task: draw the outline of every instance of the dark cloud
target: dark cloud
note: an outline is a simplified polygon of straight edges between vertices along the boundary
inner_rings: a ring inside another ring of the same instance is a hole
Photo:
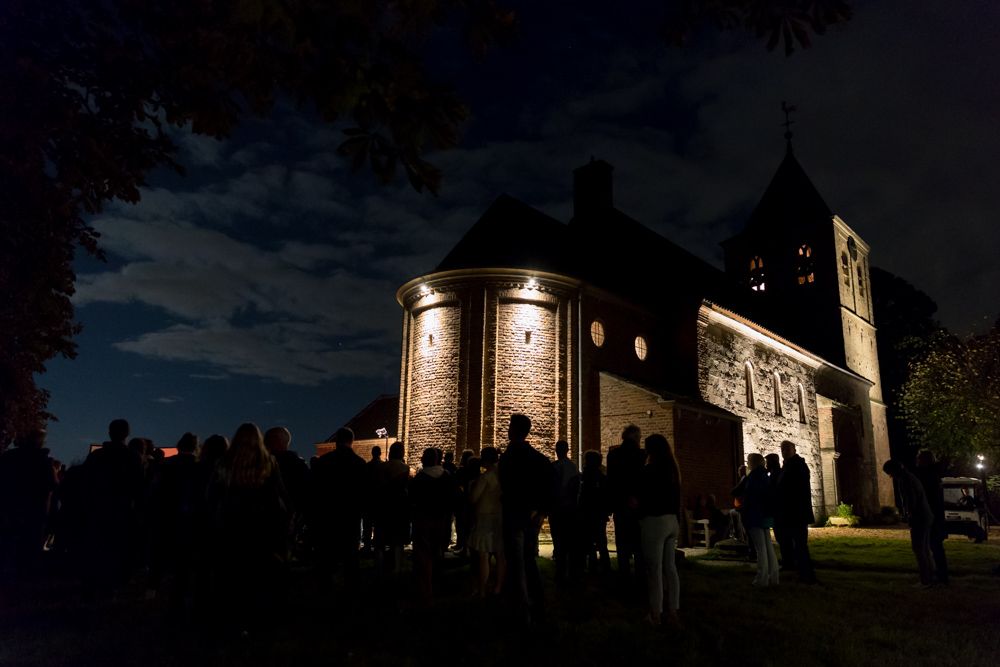
[[[188,178],[154,178],[138,206],[116,205],[94,221],[114,262],[110,268],[81,270],[76,304],[82,321],[111,304],[137,314],[129,329],[106,344],[129,359],[178,364],[181,379],[255,380],[314,389],[318,396],[346,378],[369,378],[378,391],[395,391],[401,311],[394,297],[398,285],[432,270],[500,193],[506,192],[565,222],[572,216],[572,171],[594,155],[614,164],[616,206],[704,259],[721,267],[720,242],[741,229],[784,155],[781,101],[795,105],[795,153],[830,206],[872,246],[872,263],[904,277],[938,301],[944,323],[960,335],[993,320],[999,308],[1000,242],[993,220],[1000,204],[995,158],[1000,152],[997,29],[992,2],[945,3],[913,0],[903,10],[894,3],[859,2],[855,20],[788,58],[766,52],[760,42],[740,32],[704,38],[685,50],[668,49],[653,38],[650,24],[636,25],[631,37],[582,12],[568,12],[560,25],[535,25],[541,3],[524,10],[524,41],[512,51],[492,54],[487,64],[454,82],[466,92],[473,114],[460,148],[427,156],[446,174],[439,197],[415,194],[401,175],[394,186],[379,188],[370,172],[355,174],[336,152],[343,126],[324,125],[281,104],[271,119],[249,123],[229,142],[177,134]],[[188,395],[179,385],[156,390],[155,396]],[[330,432],[351,415],[337,412]],[[505,62],[533,65],[507,72]],[[80,356],[100,353],[84,344]]]

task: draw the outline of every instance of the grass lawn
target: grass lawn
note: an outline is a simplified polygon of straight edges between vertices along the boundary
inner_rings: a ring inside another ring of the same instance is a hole
[[[953,576],[950,586],[914,590],[915,562],[906,540],[856,537],[825,537],[809,541],[821,585],[813,587],[800,586],[788,575],[779,587],[760,591],[750,586],[753,572],[749,564],[713,561],[711,556],[689,560],[681,570],[681,629],[653,631],[643,624],[644,606],[619,603],[607,583],[592,579],[581,585],[554,585],[550,561],[539,561],[547,587],[549,624],[530,633],[511,631],[500,603],[468,599],[471,579],[459,561],[449,561],[438,600],[422,606],[409,598],[411,582],[408,573],[368,588],[367,600],[351,608],[341,597],[321,598],[311,567],[291,570],[287,603],[269,618],[270,631],[247,638],[201,640],[190,625],[175,627],[164,622],[165,600],[144,601],[139,583],[127,589],[117,602],[91,608],[80,607],[76,585],[55,577],[9,586],[0,594],[0,665],[142,665],[393,665],[655,665],[963,665],[1000,665],[1000,578],[989,571],[1000,562],[1000,544],[994,539],[980,545],[954,538],[945,543]]]

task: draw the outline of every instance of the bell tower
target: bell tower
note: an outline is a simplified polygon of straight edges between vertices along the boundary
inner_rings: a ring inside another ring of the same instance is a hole
[[[838,486],[843,487],[846,478],[857,476],[848,469],[854,466],[866,478],[858,482],[872,491],[865,493],[867,510],[876,510],[875,503],[892,504],[892,486],[866,472],[889,457],[885,410],[881,389],[869,272],[869,246],[845,221],[833,213],[796,159],[791,142],[791,132],[786,132],[786,154],[743,231],[723,243],[726,273],[746,287],[747,307],[761,323],[825,359],[830,364],[825,385],[817,382],[821,437],[826,432],[829,465],[837,469]],[[855,425],[862,452],[848,453],[843,444],[855,436],[843,437],[846,421]]]
[[[755,311],[759,309],[770,326],[833,363],[846,368],[875,383],[872,397],[881,400],[869,273],[869,247],[853,229],[830,209],[797,160],[792,149],[789,131],[785,156],[743,231],[723,243],[726,273],[748,288]]]

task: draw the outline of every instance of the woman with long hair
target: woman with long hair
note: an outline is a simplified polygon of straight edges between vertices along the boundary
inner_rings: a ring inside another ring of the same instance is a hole
[[[287,538],[290,525],[290,505],[276,461],[264,445],[262,434],[254,424],[248,423],[239,427],[229,448],[217,463],[208,490],[209,508],[214,519],[216,551],[215,580],[218,594],[217,599],[238,631],[246,632],[264,623],[266,603],[273,599],[280,565],[287,559]]]
[[[676,623],[679,604],[679,581],[675,559],[676,544],[679,533],[680,487],[681,477],[678,465],[670,444],[665,437],[655,433],[645,439],[647,462],[640,474],[638,509],[642,547],[646,570],[650,610],[646,618],[648,623],[654,627],[661,626],[665,590],[668,600],[666,612],[669,622]]]

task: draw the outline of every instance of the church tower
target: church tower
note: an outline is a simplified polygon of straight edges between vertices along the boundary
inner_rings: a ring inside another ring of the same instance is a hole
[[[820,355],[832,365],[848,371],[868,383],[864,395],[853,398],[839,385],[824,388],[826,412],[821,409],[821,422],[826,418],[827,446],[831,456],[830,465],[839,469],[857,465],[859,469],[879,469],[889,455],[885,408],[881,391],[869,271],[869,247],[847,223],[832,212],[794,156],[789,134],[785,157],[743,231],[723,243],[726,273],[747,286],[752,301],[759,307],[761,323]],[[883,479],[867,479],[866,486],[877,486],[880,504],[892,504],[892,486]],[[859,413],[848,421],[857,422],[857,428],[846,426],[835,416],[838,410]],[[840,489],[838,503],[862,495],[861,491]]]

